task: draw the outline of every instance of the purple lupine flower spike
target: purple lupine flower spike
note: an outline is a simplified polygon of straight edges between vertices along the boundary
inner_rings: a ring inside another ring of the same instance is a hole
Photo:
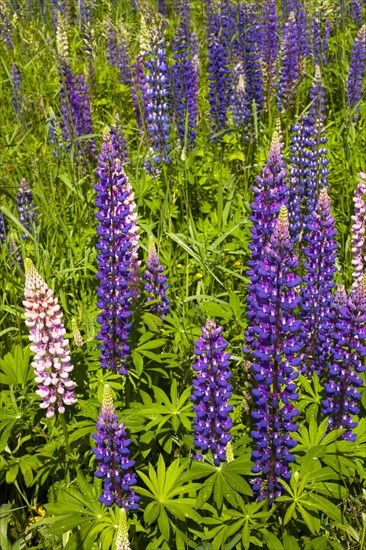
[[[149,50],[146,55],[144,64],[147,71],[146,78],[146,94],[147,98],[146,125],[148,137],[151,145],[151,160],[147,159],[144,166],[150,171],[152,175],[158,175],[161,171],[162,165],[170,163],[170,118],[168,106],[168,98],[170,86],[169,71],[167,63],[166,46],[163,29],[157,26],[153,26],[150,30],[149,35]]]
[[[8,225],[7,220],[2,211],[0,211],[0,242],[3,243],[6,241],[6,237],[8,229]]]
[[[0,0],[0,43],[4,41],[8,49],[12,49],[14,46],[14,41],[11,29],[9,9],[4,0]]]
[[[157,315],[162,319],[169,313],[169,304],[170,302],[166,292],[168,288],[167,279],[164,273],[164,268],[161,264],[156,250],[153,237],[149,237],[149,243],[148,258],[144,275],[145,283],[144,288],[147,293],[147,306],[152,314]],[[150,304],[148,303],[153,301],[154,303]]]
[[[175,116],[178,133],[182,148],[190,150],[194,147],[196,136],[196,130],[198,114],[198,86],[197,75],[191,55],[183,26],[177,28],[177,31],[172,44],[174,64],[172,70],[173,79],[172,84],[174,95]]]
[[[349,72],[347,90],[347,105],[349,109],[354,109],[359,110],[358,102],[361,99],[363,86],[363,78],[365,73],[366,63],[366,23],[360,29],[355,39],[352,49]],[[358,113],[354,113],[354,120],[358,119]]]
[[[266,0],[263,4],[262,13],[261,49],[261,55],[263,82],[263,86],[265,91],[265,105],[268,109],[272,93],[272,88],[274,87],[276,79],[276,70],[278,47],[278,36],[279,28],[278,15],[276,9],[276,4],[275,0]]]
[[[47,410],[46,418],[50,418],[54,415],[56,408],[62,415],[65,411],[65,405],[72,405],[77,401],[74,395],[75,383],[69,378],[69,374],[73,369],[70,358],[69,342],[65,337],[66,332],[62,320],[63,314],[56,298],[38,273],[30,259],[26,259],[24,263],[25,269],[25,281],[24,300],[26,324],[30,331],[29,339],[32,343],[30,349],[35,355],[32,364],[36,376],[35,381],[38,385],[36,392],[42,399],[41,408]]]
[[[362,279],[364,270],[366,263],[366,248],[365,244],[366,220],[366,205],[365,201],[366,195],[366,175],[360,172],[359,175],[360,180],[356,188],[353,200],[354,204],[354,215],[350,217],[353,219],[352,232],[352,236],[351,240],[352,250],[353,281],[352,288],[355,289],[360,283]]]
[[[232,375],[229,369],[230,354],[225,351],[229,343],[222,337],[223,327],[217,326],[214,321],[208,320],[205,326],[201,328],[202,336],[195,343],[195,352],[196,358],[193,365],[196,375],[192,382],[192,393],[191,397],[195,414],[194,423],[194,446],[202,452],[210,451],[215,465],[219,465],[226,460],[226,447],[232,437],[229,432],[232,427],[232,420],[228,414],[234,409],[228,402],[232,394],[232,387],[228,381]],[[197,453],[197,458],[202,459],[201,453]]]
[[[131,238],[130,231],[132,226],[130,201],[131,195],[131,189],[119,159],[108,134],[105,133],[97,171],[99,182],[94,187],[98,193],[95,204],[98,210],[96,214],[99,223],[97,227],[98,241],[96,246],[99,271],[97,275],[100,281],[99,287],[97,292],[98,300],[97,306],[102,310],[97,319],[101,326],[98,338],[101,342],[99,346],[101,353],[100,359],[102,368],[108,368],[122,374],[127,375],[127,360],[130,354],[128,340],[132,324],[131,319],[131,291],[129,287],[131,256]]]
[[[302,56],[305,54],[299,50],[299,35],[306,31],[298,24],[296,13],[292,10],[285,25],[281,47],[282,66],[280,70],[277,103],[279,109],[283,111],[290,109],[293,105],[298,83],[301,76],[302,64]]]
[[[322,413],[329,417],[328,430],[343,428],[347,429],[341,437],[346,440],[355,441],[357,435],[351,432],[359,424],[354,417],[359,414],[360,410],[356,403],[362,398],[359,389],[364,382],[359,375],[365,371],[364,360],[366,353],[366,275],[364,274],[360,283],[352,292],[348,298],[344,296],[344,288],[341,288],[341,297],[336,294],[333,305],[336,318],[333,335],[334,341],[331,350],[331,359],[327,375],[327,380],[324,385],[326,397],[322,402]]]
[[[140,497],[136,495],[132,487],[137,484],[135,473],[130,472],[136,462],[129,458],[131,441],[128,437],[123,422],[119,423],[118,418],[115,412],[112,393],[109,384],[104,384],[102,408],[100,415],[97,422],[97,434],[92,435],[96,442],[97,447],[92,449],[98,463],[98,468],[94,475],[104,480],[103,487],[103,492],[98,500],[107,506],[111,506],[115,502],[119,508],[124,508],[127,513],[130,510],[138,510]]]
[[[267,495],[270,504],[285,491],[279,480],[288,480],[292,477],[288,464],[295,459],[290,450],[297,445],[290,435],[299,428],[293,422],[298,413],[291,402],[298,399],[295,380],[298,376],[297,368],[301,361],[299,340],[297,333],[301,327],[301,321],[295,321],[294,311],[301,299],[296,290],[302,280],[293,273],[298,264],[290,238],[288,216],[286,207],[282,206],[271,239],[258,263],[259,267],[256,282],[251,285],[250,293],[254,298],[251,302],[252,311],[250,340],[247,348],[253,359],[252,368],[257,385],[252,391],[254,406],[252,414],[256,427],[251,433],[255,446],[251,456],[256,465],[251,470],[259,475],[253,481],[253,492],[258,495],[258,500],[263,500]]]
[[[21,85],[21,79],[19,69],[16,63],[13,63],[10,71],[11,75],[12,100],[15,113],[19,116],[22,114],[23,108],[22,94]]]
[[[248,96],[245,83],[245,75],[242,61],[235,65],[233,73],[233,117],[235,128],[240,130],[241,136],[244,138],[248,138],[251,132],[251,124],[252,114],[248,100]]]
[[[106,19],[106,46],[105,48],[107,60],[108,65],[112,66],[117,67],[117,42],[116,31],[114,23],[109,15],[108,15]]]
[[[126,30],[124,26],[120,25],[118,34],[117,51],[117,65],[119,72],[119,79],[120,83],[131,85],[131,75],[129,55],[129,51],[128,38]]]
[[[330,315],[330,308],[332,301],[333,276],[336,271],[335,262],[337,245],[335,241],[335,222],[330,209],[330,200],[324,187],[320,192],[318,203],[311,215],[307,225],[307,233],[304,238],[306,242],[304,250],[305,259],[303,280],[305,284],[302,290],[302,302],[303,322],[302,335],[304,354],[302,362],[302,371],[305,375],[309,375],[314,371],[321,377],[329,360],[330,337],[333,331],[333,324]]]
[[[32,192],[27,181],[23,178],[19,186],[17,194],[17,200],[19,219],[21,223],[24,227],[29,233],[33,233],[36,220],[35,208],[34,208]],[[22,236],[23,239],[27,239],[28,236],[25,232]]]

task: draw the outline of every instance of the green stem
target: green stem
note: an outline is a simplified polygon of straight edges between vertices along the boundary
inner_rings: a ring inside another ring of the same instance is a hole
[[[77,475],[82,481],[86,483],[85,477],[80,467],[80,466],[76,460],[69,442],[69,434],[67,424],[65,419],[64,414],[58,414],[61,421],[61,425],[63,433],[66,453],[67,455],[67,464],[69,460],[70,460],[75,468]]]

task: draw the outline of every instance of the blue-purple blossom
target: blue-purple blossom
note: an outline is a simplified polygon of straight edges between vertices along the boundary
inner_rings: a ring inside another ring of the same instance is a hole
[[[6,237],[8,230],[8,224],[7,220],[2,211],[0,211],[0,242],[3,243],[6,241]]]
[[[22,114],[23,106],[22,96],[21,83],[21,78],[20,74],[19,69],[16,63],[13,63],[11,67],[11,87],[12,101],[15,113],[19,116]]]
[[[217,326],[214,321],[208,320],[205,326],[201,328],[202,335],[195,343],[195,352],[196,358],[193,364],[193,368],[196,374],[192,382],[192,393],[191,397],[195,414],[194,423],[194,446],[201,451],[197,454],[197,458],[202,460],[201,452],[210,451],[215,465],[219,465],[226,460],[226,447],[232,437],[229,432],[232,427],[232,421],[229,414],[234,408],[227,403],[232,394],[232,387],[228,381],[232,375],[229,369],[230,354],[225,351],[229,343],[222,337],[223,327]]]
[[[131,75],[129,55],[129,50],[128,39],[126,31],[122,23],[119,28],[118,33],[117,40],[118,38],[117,47],[117,65],[119,73],[119,79],[120,83],[131,85]]]
[[[131,89],[132,97],[136,118],[137,123],[140,129],[142,130],[146,129],[146,118],[148,111],[148,104],[147,85],[143,67],[143,56],[141,55],[136,58],[135,63],[132,64],[131,69]]]
[[[157,27],[151,27],[149,34],[150,43],[148,52],[145,57],[146,79],[146,96],[147,100],[146,109],[146,127],[149,141],[151,148],[151,155],[152,165],[148,159],[145,166],[155,175],[159,174],[161,170],[161,166],[170,162],[170,120],[168,106],[168,98],[170,91],[170,85],[169,70],[167,65],[166,46],[162,29]]]
[[[306,40],[305,27],[303,19],[303,12],[301,11],[299,15],[292,10],[285,24],[281,47],[281,66],[279,76],[279,82],[277,98],[277,104],[279,109],[286,111],[292,107],[299,82],[303,72],[303,67],[307,49],[306,46]]]
[[[304,353],[303,359],[301,364],[303,373],[309,375],[314,371],[321,377],[329,360],[330,341],[333,330],[333,320],[330,315],[330,308],[332,301],[332,290],[334,286],[333,277],[336,271],[335,263],[337,245],[335,241],[335,222],[330,209],[330,201],[326,190],[324,187],[320,192],[319,198],[316,208],[309,217],[307,225],[307,232],[304,237],[306,244],[304,248],[305,263],[303,267],[305,271],[303,278],[304,286],[302,290],[302,341]]]
[[[348,79],[347,92],[347,105],[349,109],[355,110],[359,111],[359,102],[362,96],[363,82],[363,78],[365,73],[366,61],[366,23],[360,29],[355,39],[352,49]],[[357,120],[359,114],[355,113],[353,118]]]
[[[88,86],[83,75],[79,76],[75,76],[69,63],[66,59],[60,59],[61,100],[62,127],[65,141],[69,147],[74,144],[78,152],[92,158],[95,156],[96,148],[94,140],[91,138],[87,141],[81,140],[80,138],[93,132],[91,114]]]
[[[8,49],[12,49],[14,46],[14,41],[11,29],[10,20],[10,16],[8,8],[4,0],[0,0],[0,43],[4,41]]]
[[[345,428],[346,430],[341,437],[346,440],[355,441],[356,436],[352,431],[358,424],[354,416],[359,414],[360,410],[357,403],[362,397],[359,389],[364,382],[359,375],[365,371],[364,360],[366,353],[365,341],[366,337],[366,274],[360,284],[354,289],[349,297],[345,295],[343,286],[336,294],[333,305],[334,310],[333,314],[336,318],[333,335],[334,342],[331,348],[331,358],[326,377],[325,388],[326,398],[322,402],[322,413],[329,417],[328,430]]]
[[[263,87],[265,91],[265,105],[268,108],[273,91],[272,90],[275,85],[276,77],[276,72],[277,57],[279,45],[278,42],[279,26],[278,15],[276,9],[276,4],[275,0],[267,0],[263,2],[262,13],[262,22],[260,48],[261,61],[262,65]]]
[[[130,354],[130,349],[128,341],[132,324],[130,303],[132,294],[129,286],[131,255],[132,257],[130,231],[132,226],[130,201],[131,191],[129,183],[109,136],[105,135],[97,171],[99,182],[94,186],[97,192],[97,196],[95,204],[98,210],[96,216],[99,222],[97,229],[98,238],[97,251],[99,287],[97,292],[98,298],[97,306],[102,310],[96,321],[100,324],[99,341],[101,366],[125,375],[127,374],[127,360]]]
[[[236,129],[240,130],[240,135],[245,138],[248,138],[251,132],[252,113],[250,104],[248,102],[248,95],[246,90],[245,75],[242,62],[240,62],[235,65],[233,72],[233,120]]]
[[[359,180],[354,195],[353,201],[354,203],[354,215],[351,216],[353,222],[352,227],[352,235],[351,239],[352,253],[352,259],[351,263],[353,267],[353,271],[352,276],[353,280],[352,289],[357,288],[361,281],[363,276],[364,267],[366,264],[366,247],[365,243],[366,231],[366,205],[365,201],[366,195],[366,174],[361,172],[358,174]]]
[[[95,476],[104,480],[103,487],[103,492],[98,500],[107,506],[111,506],[115,502],[119,508],[124,508],[127,512],[130,510],[137,510],[139,506],[138,502],[141,498],[134,491],[132,487],[137,484],[136,475],[131,470],[134,466],[136,462],[129,458],[130,452],[131,439],[128,438],[124,423],[119,421],[114,408],[112,392],[108,384],[104,385],[102,409],[97,422],[97,434],[92,435],[96,442],[96,448],[92,449],[98,463],[98,467]]]
[[[150,236],[149,243],[148,258],[144,275],[145,283],[144,288],[147,294],[146,304],[150,312],[158,316],[162,319],[169,313],[169,304],[170,302],[166,292],[168,288],[167,278],[164,274],[164,268],[161,264],[156,250],[153,238]]]
[[[108,65],[112,66],[117,67],[117,39],[115,25],[110,16],[108,15],[106,19],[106,42],[105,49],[107,60]]]
[[[198,86],[197,75],[183,27],[179,27],[173,40],[173,46],[172,44],[174,64],[172,68],[172,85],[174,97],[174,112],[178,134],[182,146],[190,150],[194,147],[196,136],[196,129],[198,114]]]
[[[35,208],[33,202],[33,195],[31,190],[27,181],[23,178],[19,186],[17,194],[17,204],[18,208],[19,220],[22,225],[29,233],[33,233],[35,228],[36,216]],[[22,236],[23,239],[27,239],[28,236],[25,232]]]
[[[293,240],[299,240],[301,235],[306,229],[305,225],[315,208],[319,197],[320,189],[328,186],[328,167],[329,161],[327,157],[328,152],[324,145],[328,142],[324,132],[324,93],[319,66],[316,66],[314,80],[310,92],[311,105],[308,112],[300,121],[293,126],[292,145],[291,149],[290,188],[289,205],[290,229]]]
[[[361,0],[351,0],[349,4],[349,11],[351,19],[358,27],[362,27],[362,9]]]
[[[217,138],[216,134],[222,132],[226,129],[228,110],[231,104],[232,92],[232,82],[231,73],[226,43],[224,39],[220,34],[221,25],[218,15],[214,12],[208,30],[208,78],[210,113],[211,138],[215,140]]]
[[[298,367],[301,361],[298,333],[301,327],[301,321],[295,319],[294,311],[298,306],[301,299],[296,290],[302,280],[294,274],[299,262],[294,254],[289,232],[289,226],[286,206],[282,206],[271,238],[258,262],[257,278],[248,286],[250,311],[250,336],[246,335],[247,349],[251,356],[253,375],[257,385],[252,391],[254,409],[251,414],[256,426],[251,432],[255,447],[251,454],[255,465],[251,470],[259,475],[253,481],[253,492],[258,495],[258,500],[263,500],[267,495],[269,504],[285,491],[279,480],[288,480],[292,477],[288,464],[295,459],[290,450],[297,445],[290,435],[299,428],[293,422],[298,413],[291,402],[298,399],[295,380],[298,376]],[[253,275],[249,269],[249,276]]]
[[[254,107],[257,114],[259,114],[263,107],[263,85],[261,61],[262,26],[258,12],[253,4],[245,5],[241,3],[238,7],[237,37],[237,43],[236,48],[239,59],[243,65],[247,99],[247,110],[252,112]]]

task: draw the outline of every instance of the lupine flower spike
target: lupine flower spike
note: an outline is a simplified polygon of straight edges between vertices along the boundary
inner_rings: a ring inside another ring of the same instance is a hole
[[[66,332],[62,320],[63,314],[56,298],[38,273],[30,259],[26,259],[24,263],[25,267],[25,300],[24,300],[26,324],[30,330],[31,351],[35,354],[32,364],[36,375],[35,381],[38,385],[37,393],[42,399],[40,407],[47,410],[46,417],[51,418],[57,409],[60,414],[65,413],[65,405],[72,405],[77,401],[74,395],[75,384],[69,377],[69,373],[74,369],[70,359],[69,342],[65,337]]]
[[[132,209],[133,197],[129,183],[108,133],[105,133],[97,171],[99,181],[95,188],[98,194],[95,203],[98,210],[96,216],[99,222],[97,229],[99,239],[96,246],[99,271],[97,277],[101,280],[97,293],[99,299],[97,306],[102,310],[97,320],[101,325],[98,338],[101,342],[99,348],[101,352],[101,367],[116,370],[120,374],[127,374],[127,366],[126,361],[130,354],[130,349],[127,343],[132,325],[130,318],[132,314],[131,309],[131,300],[132,292],[130,287],[131,267],[131,260],[137,238],[136,233],[134,213]]]
[[[168,288],[167,279],[164,273],[164,268],[161,264],[156,250],[153,237],[149,237],[149,248],[146,269],[144,273],[144,278],[146,282],[144,288],[148,295],[147,298],[147,305],[151,313],[159,316],[162,320],[169,312],[169,299],[167,296],[166,292]],[[155,303],[150,304],[148,303],[154,301]]]
[[[140,498],[131,487],[136,485],[136,477],[135,473],[131,473],[131,469],[136,463],[129,458],[131,441],[127,436],[124,423],[119,423],[118,418],[115,412],[112,393],[109,385],[105,384],[103,394],[102,410],[97,423],[97,434],[93,434],[97,447],[92,450],[95,455],[98,462],[98,467],[95,476],[104,480],[102,496],[98,500],[107,506],[111,506],[115,501],[117,506],[123,509],[127,512],[131,509],[135,511],[139,507],[138,502]]]
[[[295,380],[298,376],[297,368],[301,361],[299,340],[297,334],[301,326],[301,321],[296,321],[293,311],[298,306],[300,299],[296,290],[302,280],[293,273],[299,263],[293,253],[289,232],[288,216],[286,207],[282,206],[271,240],[266,247],[262,258],[258,261],[259,267],[256,283],[251,285],[250,291],[254,298],[251,302],[252,311],[250,339],[248,345],[253,360],[252,369],[257,386],[252,391],[255,407],[251,414],[256,426],[251,433],[255,446],[251,456],[256,465],[251,470],[259,475],[253,481],[253,492],[258,494],[258,501],[268,497],[269,505],[284,492],[280,479],[288,481],[292,477],[288,464],[295,459],[290,450],[297,445],[290,435],[299,428],[294,423],[294,419],[299,413],[291,402],[297,399]]]
[[[17,200],[19,219],[24,228],[30,233],[33,233],[36,219],[35,210],[34,208],[32,192],[27,181],[23,178],[19,186],[17,194]],[[25,232],[22,236],[23,239],[27,239],[28,236]]]
[[[353,200],[354,204],[354,215],[351,217],[353,221],[352,230],[352,237],[351,241],[352,245],[352,250],[353,280],[352,288],[355,289],[361,282],[366,261],[365,230],[366,232],[366,205],[365,201],[366,195],[366,174],[359,172],[359,180]]]
[[[328,362],[331,336],[333,332],[333,323],[330,317],[330,308],[332,300],[333,277],[336,270],[335,263],[337,245],[335,241],[335,222],[330,209],[330,201],[326,189],[322,188],[318,203],[307,225],[307,233],[304,238],[306,242],[304,250],[305,259],[303,280],[305,284],[302,290],[303,336],[304,357],[302,363],[302,371],[308,375],[315,370],[320,377],[323,373]]]
[[[72,327],[72,331],[74,342],[77,347],[82,347],[84,343],[81,336],[80,330],[77,323],[76,319],[73,318],[71,323]]]
[[[363,81],[366,65],[366,24],[362,26],[357,35],[354,42],[351,55],[350,66],[348,79],[347,100],[347,106],[351,109],[359,110],[359,106],[358,103],[362,95]],[[355,113],[354,116],[354,120],[357,120],[359,114]]]
[[[232,437],[229,432],[232,426],[232,421],[229,415],[233,408],[228,402],[232,394],[232,387],[229,382],[231,375],[229,368],[230,353],[225,352],[228,342],[222,337],[223,327],[217,326],[214,321],[208,320],[205,326],[201,328],[202,336],[195,343],[195,353],[197,357],[193,365],[196,376],[192,382],[192,393],[191,397],[195,414],[194,423],[194,446],[203,452],[210,451],[212,455],[215,465],[219,465],[226,460],[226,448]],[[200,460],[204,459],[200,452],[196,457]]]
[[[354,416],[359,414],[360,410],[356,403],[361,399],[361,394],[358,390],[364,382],[359,375],[365,371],[364,360],[366,353],[366,275],[364,274],[360,283],[352,292],[350,297],[347,297],[342,286],[335,295],[333,305],[337,321],[334,326],[334,343],[331,349],[331,359],[325,386],[326,399],[322,401],[322,413],[329,417],[328,430],[346,428],[341,438],[354,442],[357,435],[351,432],[358,424]]]
[[[121,507],[120,514],[120,519],[117,533],[115,550],[131,550],[128,534],[128,530],[127,515],[125,509]]]

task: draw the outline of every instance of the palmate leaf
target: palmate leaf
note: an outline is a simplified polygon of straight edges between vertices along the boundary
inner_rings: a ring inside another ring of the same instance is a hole
[[[136,471],[147,488],[137,486],[135,491],[153,502],[148,503],[144,513],[144,518],[147,523],[151,525],[157,521],[159,530],[165,540],[169,542],[171,535],[171,529],[176,526],[174,517],[184,522],[188,517],[200,524],[201,518],[195,508],[196,502],[195,498],[189,497],[183,497],[184,493],[195,494],[200,484],[192,483],[185,484],[182,475],[187,463],[176,460],[166,469],[165,463],[161,454],[159,457],[156,472],[151,464],[149,464],[148,475],[140,471]]]

